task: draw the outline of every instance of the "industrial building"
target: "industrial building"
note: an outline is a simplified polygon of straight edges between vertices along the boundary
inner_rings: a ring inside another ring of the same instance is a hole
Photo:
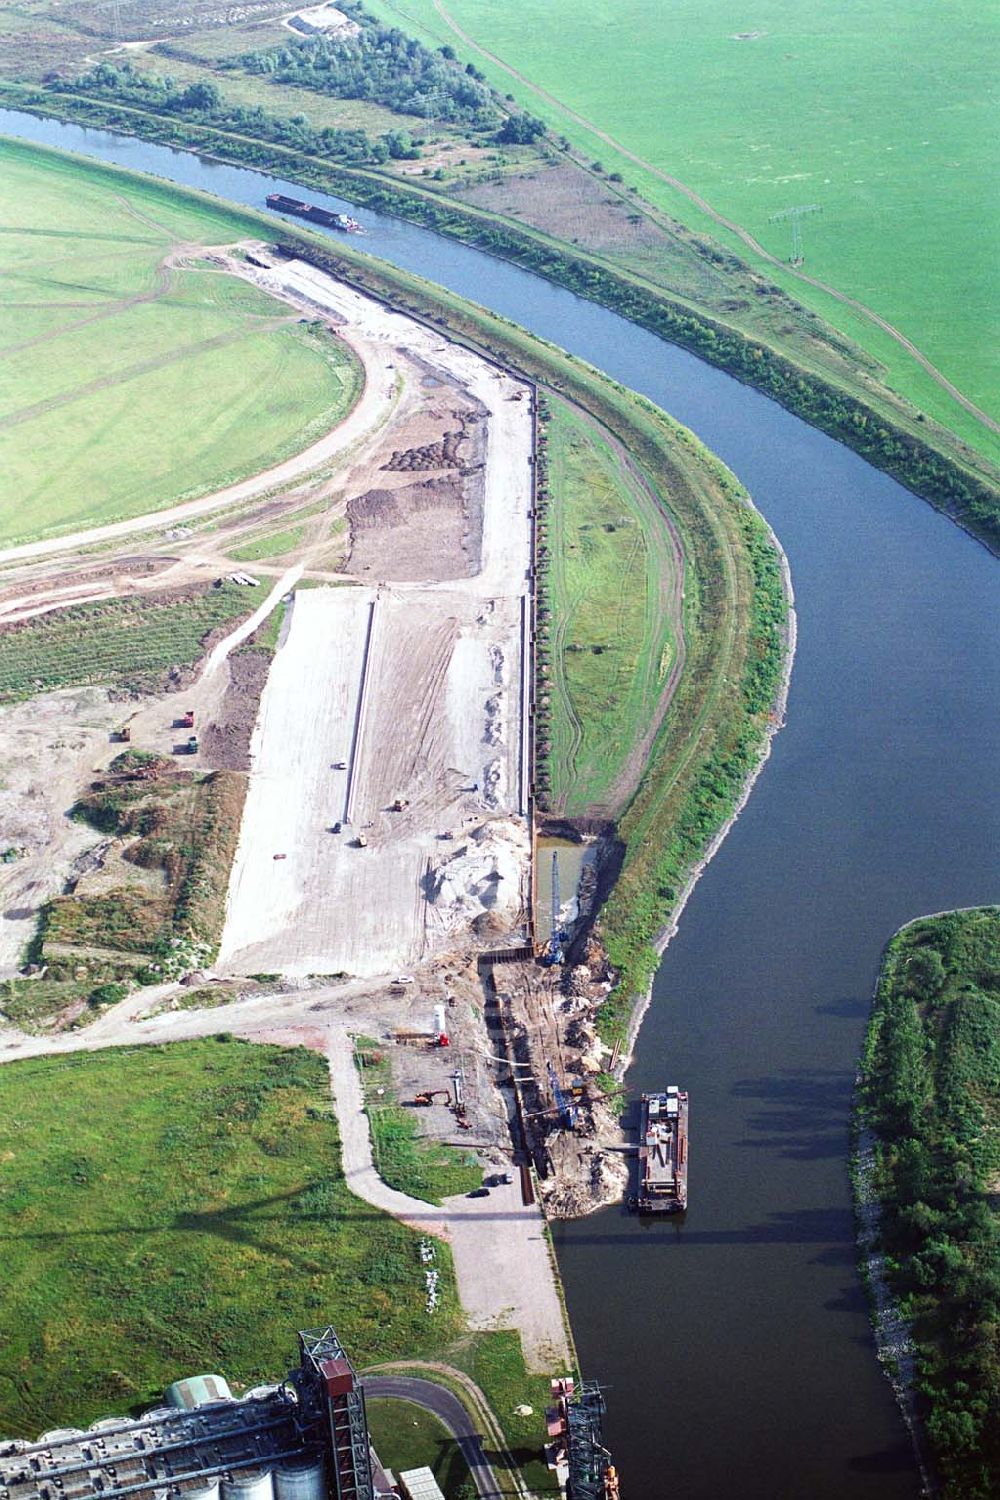
[[[281,1384],[256,1388],[236,1401],[221,1376],[198,1376],[175,1382],[166,1393],[167,1404],[137,1419],[103,1418],[84,1430],[64,1429],[48,1432],[35,1442],[0,1440],[0,1500],[110,1500],[133,1495],[138,1500],[377,1500],[394,1492],[370,1451],[363,1391],[354,1370],[332,1327],[299,1333],[300,1364]]]

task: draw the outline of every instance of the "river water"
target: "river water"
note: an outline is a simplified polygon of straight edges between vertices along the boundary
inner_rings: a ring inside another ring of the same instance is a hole
[[[886,476],[750,389],[599,308],[481,253],[310,190],[311,200],[359,215],[369,231],[364,248],[501,312],[643,392],[697,432],[739,475],[778,534],[790,560],[799,613],[799,644],[785,728],[741,818],[699,884],[660,968],[629,1081],[632,1091],[679,1082],[692,1092],[691,1206],[683,1224],[643,1224],[615,1210],[557,1229],[556,1243],[583,1369],[608,1387],[607,1433],[628,1498],[703,1500],[912,1500],[918,1488],[906,1435],[874,1354],[857,1273],[846,1162],[852,1081],[881,947],[897,925],[919,913],[1000,899],[1000,713],[1000,568],[985,550]],[[260,208],[270,191],[297,192],[292,183],[117,136],[0,111],[0,131],[114,161]]]

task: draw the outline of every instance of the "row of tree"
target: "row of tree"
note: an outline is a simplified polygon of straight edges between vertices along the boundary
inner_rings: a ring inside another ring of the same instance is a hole
[[[404,217],[460,239],[528,268],[689,350],[763,392],[811,424],[837,438],[979,536],[993,550],[1000,553],[1000,493],[938,449],[879,414],[862,399],[810,372],[771,348],[608,267],[593,264],[569,248],[543,244],[528,231],[471,212],[463,205],[352,169],[366,160],[337,155],[330,145],[337,132],[315,132],[321,142],[313,148],[293,145],[300,117],[276,123],[289,128],[282,141],[303,153],[294,170],[297,181],[344,194],[359,204]],[[186,129],[179,115],[151,109],[143,119],[110,108],[116,98],[126,103],[125,92],[86,85],[88,77],[74,83],[49,85],[66,93],[64,114],[139,132],[152,139],[204,147],[204,136]],[[221,135],[210,143],[215,154],[254,166],[288,169],[288,163],[268,150],[265,124],[255,138],[237,140]],[[388,138],[370,144],[373,153],[389,156]],[[228,110],[231,118],[257,119],[257,111]],[[29,91],[22,96],[28,108],[32,103]],[[79,96],[90,93],[92,105]]]

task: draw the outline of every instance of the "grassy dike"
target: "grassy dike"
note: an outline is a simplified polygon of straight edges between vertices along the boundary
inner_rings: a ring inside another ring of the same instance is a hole
[[[885,949],[864,1047],[856,1097],[854,1182],[861,1243],[880,1355],[935,1473],[934,1491],[951,1500],[984,1500],[1000,1492],[1000,1079],[1000,908],[994,906],[923,917],[897,932]]]
[[[804,420],[839,440],[945,513],[995,551],[1000,552],[1000,489],[995,466],[867,375],[842,381],[791,356],[779,341],[750,336],[721,318],[593,255],[497,215],[457,203],[414,184],[403,185],[372,170],[341,167],[300,152],[203,125],[80,94],[7,84],[0,88],[0,100],[11,107],[118,130],[248,167],[285,173],[299,183],[346,196],[377,211],[395,214],[511,261],[617,313],[764,392]]]

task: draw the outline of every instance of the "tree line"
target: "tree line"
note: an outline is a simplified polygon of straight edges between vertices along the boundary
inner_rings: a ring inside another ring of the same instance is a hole
[[[1000,909],[993,907],[925,919],[897,933],[886,952],[866,1041],[858,1099],[860,1118],[876,1136],[874,1187],[881,1205],[880,1237],[888,1281],[911,1328],[917,1354],[917,1401],[946,1500],[985,1500],[1000,1493],[1000,1228],[994,1196],[1000,1170]]]

